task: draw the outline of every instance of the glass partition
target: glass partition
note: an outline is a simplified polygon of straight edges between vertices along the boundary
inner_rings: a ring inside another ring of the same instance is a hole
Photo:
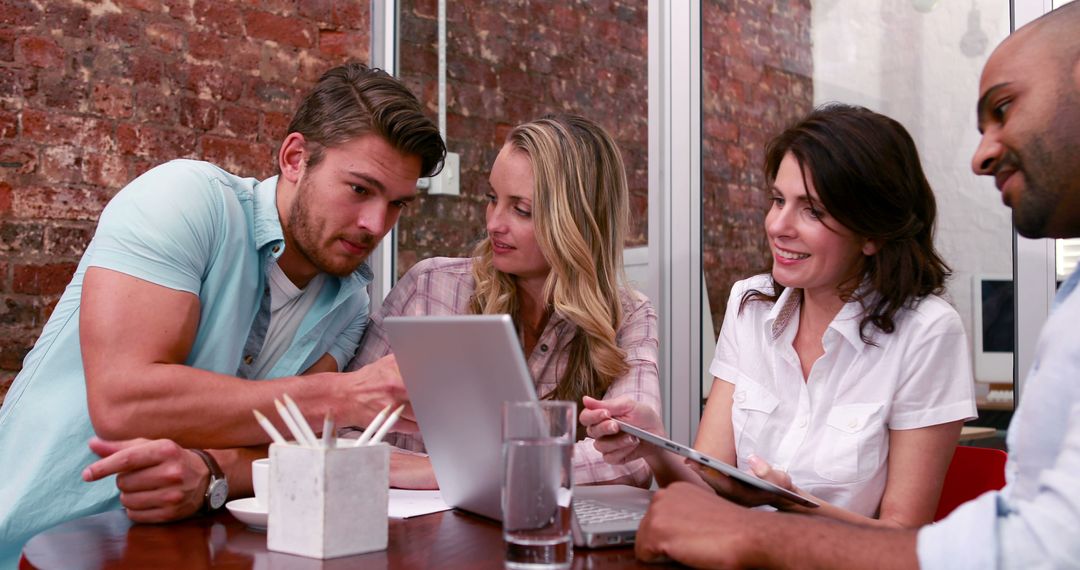
[[[822,0],[811,3],[785,2],[780,9],[751,10],[725,2],[702,2],[702,144],[703,182],[702,190],[703,360],[702,396],[707,396],[712,378],[707,371],[732,282],[770,269],[770,259],[763,228],[767,197],[761,169],[764,144],[792,120],[819,104],[834,101],[863,105],[901,121],[914,138],[938,205],[937,246],[953,270],[946,296],[960,314],[972,345],[980,407],[1010,407],[1013,376],[1012,229],[1009,210],[1001,205],[992,181],[973,175],[969,162],[978,142],[974,108],[981,69],[993,48],[1010,32],[1010,4],[1001,0]],[[1003,402],[1000,406],[986,405],[988,396]]]

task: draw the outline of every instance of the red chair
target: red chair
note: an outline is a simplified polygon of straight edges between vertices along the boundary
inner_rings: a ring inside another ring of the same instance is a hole
[[[947,471],[935,517],[935,522],[944,518],[958,506],[988,491],[1001,489],[1005,484],[1005,466],[1007,458],[1006,452],[997,449],[957,446],[953,457]]]

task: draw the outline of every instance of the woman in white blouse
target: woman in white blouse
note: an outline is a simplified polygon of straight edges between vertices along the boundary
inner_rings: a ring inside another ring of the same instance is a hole
[[[631,402],[587,400],[581,419],[607,461],[618,463],[644,456],[661,484],[683,479],[709,486],[748,507],[769,502],[780,509],[805,510],[851,522],[911,528],[931,522],[962,422],[975,416],[969,349],[958,313],[940,296],[950,270],[932,246],[936,206],[911,137],[898,122],[863,108],[835,104],[818,109],[771,141],[766,150],[766,171],[772,203],[764,224],[773,259],[771,273],[740,281],[733,287],[710,372],[716,377],[700,424],[694,448],[817,500],[823,506],[808,510],[744,487],[716,473],[707,472],[618,431],[612,416],[661,434],[664,426],[658,415]]]

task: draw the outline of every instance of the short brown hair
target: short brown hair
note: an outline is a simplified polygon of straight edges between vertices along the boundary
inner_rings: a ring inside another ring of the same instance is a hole
[[[441,170],[446,151],[445,145],[436,126],[424,113],[418,100],[404,85],[381,69],[369,67],[359,62],[350,62],[326,71],[310,92],[305,96],[288,127],[288,132],[302,134],[308,144],[308,167],[314,166],[322,160],[324,148],[334,146],[368,133],[376,133],[398,151],[421,158],[421,176],[433,176]]]

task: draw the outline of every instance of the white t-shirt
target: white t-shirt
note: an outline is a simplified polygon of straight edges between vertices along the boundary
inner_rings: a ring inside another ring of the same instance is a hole
[[[255,362],[252,378],[265,378],[281,356],[289,347],[301,323],[317,299],[325,280],[325,274],[320,273],[310,280],[304,289],[297,288],[275,262],[268,267],[267,278],[271,298],[270,307],[270,317],[264,342]]]
[[[876,516],[886,483],[890,430],[912,429],[976,417],[973,379],[968,345],[959,315],[946,301],[934,295],[924,299],[913,309],[902,309],[894,315],[895,331],[887,335],[875,327],[867,328],[877,346],[868,345],[860,339],[859,324],[862,308],[856,301],[844,305],[822,337],[825,353],[816,361],[806,382],[793,343],[798,326],[800,297],[795,289],[787,288],[775,304],[751,300],[739,311],[743,294],[751,288],[771,293],[769,275],[760,275],[734,284],[710,372],[717,378],[735,384],[732,418],[739,468],[749,470],[747,459],[752,453],[790,474],[795,485],[826,501],[867,516]]]

